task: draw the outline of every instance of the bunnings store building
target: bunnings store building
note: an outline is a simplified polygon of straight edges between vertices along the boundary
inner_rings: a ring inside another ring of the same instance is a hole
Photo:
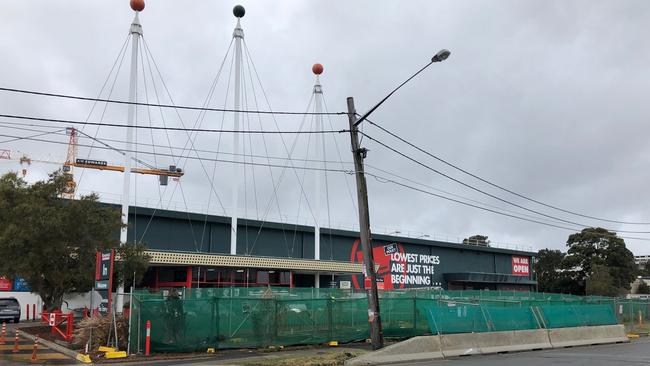
[[[201,288],[238,286],[249,287],[270,286],[293,287],[319,287],[360,289],[364,287],[362,268],[363,256],[357,232],[321,228],[320,260],[314,259],[314,227],[256,221],[240,219],[238,223],[238,240],[236,254],[230,254],[230,218],[226,217],[137,207],[131,207],[130,212],[129,241],[142,240],[148,248],[152,261],[142,285],[151,288]],[[536,287],[532,266],[533,252],[373,234],[373,253],[381,288],[388,290],[419,287],[434,287],[452,290],[501,290],[534,291]]]

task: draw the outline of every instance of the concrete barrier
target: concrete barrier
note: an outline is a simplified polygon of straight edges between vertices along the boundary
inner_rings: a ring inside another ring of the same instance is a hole
[[[623,325],[610,325],[608,326],[597,326],[568,328],[508,331],[476,333],[453,334],[415,337],[363,355],[344,362],[348,366],[394,364],[405,362],[419,361],[469,355],[487,354],[503,352],[511,352],[585,345],[625,342],[629,342]]]
[[[551,344],[555,348],[575,346],[590,345],[611,343],[630,342],[626,335],[624,325],[618,325],[595,326],[581,327],[561,328],[551,329],[548,331]]]
[[[437,336],[417,336],[409,339],[360,356],[346,361],[345,366],[393,364],[403,362],[417,361],[444,358],[441,349],[440,338]]]
[[[440,336],[440,340],[442,351],[444,357],[451,357],[478,354],[482,354],[477,343],[477,333],[462,333],[460,334],[448,334]]]
[[[485,354],[505,352],[511,352],[553,348],[549,338],[547,330],[543,329],[529,330],[504,331],[474,334],[475,342],[481,353]]]

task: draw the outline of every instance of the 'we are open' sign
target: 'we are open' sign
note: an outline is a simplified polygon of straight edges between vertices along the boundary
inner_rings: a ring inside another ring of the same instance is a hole
[[[512,274],[518,276],[529,276],[529,257],[516,256],[512,256]]]

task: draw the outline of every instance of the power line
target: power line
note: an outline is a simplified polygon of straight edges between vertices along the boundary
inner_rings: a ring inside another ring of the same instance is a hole
[[[384,183],[390,183],[422,193],[464,205],[496,214],[513,218],[524,221],[571,231],[576,231],[576,228],[572,228],[527,218],[502,212],[488,208],[483,207],[441,195],[403,183],[390,179],[385,178],[371,173],[365,172],[365,174],[384,181]],[[650,238],[631,237],[612,235],[614,236],[626,239],[640,240],[645,241],[650,241]]]
[[[540,201],[522,194],[516,192],[483,178],[464,169],[437,156],[421,148],[397,135],[374,122],[366,118],[369,123],[402,142],[431,157],[451,167],[487,184],[519,197],[546,207],[577,216],[606,222],[631,225],[650,225],[650,222],[633,222],[616,220],[600,218],[580,213],[565,209],[549,204]]]
[[[350,164],[352,163],[340,160],[324,160],[308,159],[273,156],[253,154],[240,154],[222,151],[201,149],[194,149],[194,151],[204,153],[220,154],[236,156],[240,156],[245,155],[251,157],[276,160],[289,160],[307,162],[315,162],[333,164]],[[41,129],[36,128],[16,127],[19,126],[36,127],[43,128],[41,127],[57,129],[56,131],[46,133],[56,135],[67,136],[63,130],[53,126],[45,126],[26,123],[19,123],[3,121],[0,121],[0,127],[32,132],[46,132]],[[168,146],[164,145],[140,142],[137,141],[132,144],[139,146],[158,148],[170,149],[170,151],[177,150],[184,150],[184,148],[177,146]],[[80,133],[100,143],[114,142],[124,144],[126,144],[126,141],[117,139],[107,138],[96,138],[85,133],[80,130],[76,130]]]
[[[187,156],[185,159],[204,161],[208,161],[239,164],[259,166],[264,166],[276,168],[286,168],[286,165],[274,164],[267,164],[252,162],[245,162],[230,160],[218,159],[198,156],[196,157],[191,157]],[[68,145],[68,143],[59,141],[40,139],[28,136],[20,136],[0,134],[0,137],[6,137],[32,141],[57,144],[64,145]],[[296,169],[305,170],[312,170],[336,172],[352,174],[355,172],[350,170],[326,168],[304,167],[296,166]],[[174,158],[177,155],[162,153],[157,153],[140,151],[136,150],[122,149],[121,152],[137,152],[140,154],[170,157]],[[99,146],[94,146],[95,149],[100,149],[104,150],[115,151],[115,149],[111,147]],[[91,147],[91,145],[83,144],[77,144],[77,146],[84,147]]]
[[[303,114],[313,115],[317,114],[322,115],[347,115],[347,112],[320,112],[322,113],[308,112],[278,111],[244,110],[201,107],[183,106],[168,104],[161,104],[134,102],[119,100],[85,97],[77,96],[66,94],[53,93],[43,92],[21,89],[0,87],[0,91],[50,97],[70,99],[97,102],[131,105],[166,108],[171,108],[175,109],[222,112],[258,114],[285,115],[305,115]]]
[[[590,227],[590,225],[580,223],[560,218],[537,211],[510,201],[482,190],[453,177],[427,165],[414,158],[413,158],[382,142],[362,132],[359,132],[369,139],[375,142],[389,150],[421,166],[446,178],[473,190],[505,203],[506,203],[524,210],[549,218],[566,223],[582,227]],[[617,231],[623,233],[644,234],[650,234],[650,231],[640,231],[619,230]]]
[[[487,207],[506,212],[534,219],[541,219],[537,216],[533,215],[524,213],[490,204],[477,200],[458,194],[443,190],[427,184],[422,183],[395,173],[374,166],[366,163],[363,165],[367,168],[369,168],[402,180],[411,183],[415,184],[422,187],[454,197]],[[558,224],[563,224],[562,222],[555,220],[548,220],[546,221]],[[381,181],[380,181],[380,183],[386,183]],[[379,181],[376,177],[375,179]]]
[[[57,133],[64,130],[59,129],[59,130],[48,132],[43,132],[36,134],[28,136],[6,136],[2,135],[5,137],[14,137],[8,140],[0,141],[0,143],[6,143],[23,140],[28,139],[32,139],[38,137]]]
[[[383,183],[390,183],[422,193],[485,211],[504,216],[514,218],[520,220],[556,228],[573,231],[588,227],[584,225],[575,225],[579,228],[573,228],[528,218],[504,212],[494,209],[483,207],[438,194],[400,182],[372,173],[366,172],[367,175],[372,177]],[[286,165],[268,164],[208,158],[198,157],[187,157],[187,159],[194,160],[201,160],[260,166],[266,166],[274,168],[286,168]],[[348,174],[355,174],[352,170],[295,166],[294,169],[305,170],[318,170]],[[68,145],[64,142],[34,138],[27,136],[22,137],[18,136],[4,135],[0,134],[3,137],[9,137],[48,143]],[[625,239],[629,239],[646,241],[650,241],[650,238],[646,238],[622,236],[617,236]],[[112,148],[100,146],[94,146],[98,149],[113,150]],[[80,144],[77,146],[88,147],[91,145]],[[174,157],[170,154],[157,154],[163,156],[169,156]],[[139,152],[145,154],[154,154],[149,152]],[[424,184],[413,182],[420,185]]]
[[[175,131],[198,132],[227,133],[264,134],[301,134],[342,133],[350,131],[348,130],[332,130],[310,131],[278,131],[256,130],[236,130],[214,129],[183,128],[177,127],[147,126],[130,126],[121,124],[90,122],[48,118],[14,115],[0,114],[0,117],[6,118],[37,121],[57,123],[73,124],[90,125],[94,125],[107,127],[130,128],[153,130],[168,130]]]

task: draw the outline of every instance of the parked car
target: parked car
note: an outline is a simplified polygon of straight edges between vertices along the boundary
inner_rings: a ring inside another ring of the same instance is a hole
[[[12,297],[13,298],[0,298],[0,320],[12,320],[16,323],[18,323],[20,319],[21,315],[21,308],[18,300]]]

